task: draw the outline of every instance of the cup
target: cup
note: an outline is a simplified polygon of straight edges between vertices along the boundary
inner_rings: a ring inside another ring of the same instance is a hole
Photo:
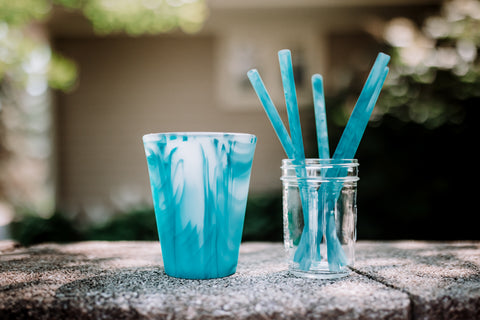
[[[237,133],[193,132],[181,132],[177,133],[156,133],[144,135],[143,140],[147,161],[152,195],[163,260],[166,274],[173,277],[191,279],[205,279],[225,277],[235,273],[236,269],[243,228],[252,163],[257,139],[254,135]]]
[[[308,159],[301,161],[288,159],[282,161],[283,209],[284,229],[284,243],[287,253],[288,267],[290,272],[296,276],[323,279],[332,279],[344,277],[350,274],[349,266],[353,266],[355,257],[356,225],[357,210],[356,201],[358,174],[358,162],[354,159]]]

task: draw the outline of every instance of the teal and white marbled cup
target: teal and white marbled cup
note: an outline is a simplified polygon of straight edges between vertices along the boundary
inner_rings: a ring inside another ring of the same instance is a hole
[[[224,277],[235,273],[236,269],[243,228],[252,163],[257,139],[254,135],[237,133],[193,132],[180,132],[178,133],[154,133],[143,136],[157,225],[165,271],[169,276],[192,279],[204,279]]]

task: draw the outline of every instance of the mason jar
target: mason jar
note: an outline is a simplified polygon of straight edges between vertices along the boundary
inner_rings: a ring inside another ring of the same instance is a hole
[[[343,277],[350,274],[350,266],[354,265],[355,251],[357,210],[356,199],[359,162],[355,159],[308,159],[300,161],[285,158],[282,162],[282,186],[284,233],[284,244],[287,254],[289,271],[297,276],[324,279],[331,279]]]

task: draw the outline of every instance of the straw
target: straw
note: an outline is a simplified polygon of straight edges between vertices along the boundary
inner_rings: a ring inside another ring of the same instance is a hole
[[[329,159],[330,157],[327,124],[325,103],[323,83],[323,77],[319,74],[315,74],[311,77],[313,98],[317,140],[319,159]],[[317,257],[321,257],[320,246],[324,233],[325,223],[323,207],[319,206],[317,213],[318,213],[317,220],[318,228],[316,234],[316,253]],[[318,203],[321,204],[323,195],[318,192]]]
[[[296,153],[291,139],[284,125],[272,100],[269,95],[259,74],[256,69],[252,69],[247,72],[247,75],[270,121],[289,159],[296,159],[295,154]],[[303,190],[305,188],[301,188],[302,190],[301,195],[302,207],[307,208],[304,201],[306,197]],[[299,177],[306,176],[306,173],[302,173],[297,170],[297,174]],[[304,216],[305,225],[308,226],[308,216]],[[310,260],[305,262],[305,268],[307,269],[310,264]],[[307,242],[304,247],[309,247]],[[303,256],[302,254],[299,258]],[[303,237],[301,239],[302,242]]]
[[[323,77],[319,74],[314,74],[311,78],[315,118],[317,137],[318,153],[320,159],[326,159],[330,158],[326,116],[323,83]],[[319,207],[316,211],[318,212],[317,219],[317,228],[311,229],[312,235],[301,237],[299,246],[308,251],[303,253],[302,250],[296,250],[293,261],[300,262],[300,267],[304,269],[315,256],[319,257],[321,256],[320,247],[319,245],[323,237],[325,224],[324,223],[324,215],[322,207]],[[315,237],[314,243],[316,247],[311,247],[308,241],[308,237]],[[308,234],[310,226],[305,225],[302,233]],[[305,259],[308,252],[310,255],[307,260]],[[317,203],[321,203],[320,198]],[[316,227],[313,224],[312,227]]]
[[[334,159],[349,159],[353,158],[355,154],[376,102],[389,68],[385,72],[385,69],[391,57],[383,53],[379,53],[364,86],[338,144],[333,156]]]
[[[306,178],[306,169],[304,165],[305,155],[297,100],[291,55],[290,50],[285,49],[278,52],[279,62],[286,105],[292,142],[294,146],[294,164],[301,164],[296,170],[297,178]],[[312,247],[310,243],[306,238],[307,232],[305,232],[305,236],[302,234],[299,245],[304,246],[304,249],[311,254],[309,256],[303,253],[295,252],[294,261],[300,260],[300,268],[308,270],[312,262],[311,257],[316,253],[316,248]],[[300,197],[302,208],[304,224],[304,230],[309,230],[312,226],[314,230],[317,225],[310,225],[308,194],[308,190],[304,184],[303,179],[299,179],[299,183]]]
[[[355,155],[357,149],[377,100],[389,70],[389,68],[384,66],[388,63],[389,57],[379,56],[378,63],[375,64],[360,96],[333,156],[334,159],[352,159]],[[343,266],[347,264],[345,254],[337,237],[335,223],[334,208],[340,194],[342,184],[337,184],[327,194],[327,210],[324,212],[327,214],[326,225],[326,232],[327,252],[330,271],[337,271]],[[332,177],[342,177],[348,173],[340,169],[338,170],[328,170],[326,175]]]
[[[284,125],[272,100],[269,95],[259,74],[256,69],[252,69],[247,72],[247,75],[258,97],[261,102],[268,117],[279,139],[288,158],[293,159],[294,157],[294,148],[290,137]]]
[[[290,49],[279,50],[278,54],[285,99],[291,137],[294,147],[295,155],[294,160],[304,160],[305,158],[303,142],[301,130],[300,120],[297,101],[291,56]]]
[[[320,159],[326,159],[330,158],[326,115],[324,94],[323,83],[323,77],[319,74],[314,74],[311,79],[312,83],[312,87],[314,106],[315,119],[317,136],[318,152]]]

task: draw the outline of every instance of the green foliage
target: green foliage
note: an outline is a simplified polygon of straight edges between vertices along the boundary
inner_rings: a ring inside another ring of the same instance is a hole
[[[91,240],[114,241],[124,240],[137,241],[158,241],[158,236],[155,217],[153,208],[143,208],[115,214],[105,223],[81,228],[79,223],[60,212],[55,212],[52,217],[45,219],[32,213],[19,215],[10,226],[11,237],[24,245],[30,245],[47,242],[56,242],[60,243]],[[282,241],[283,230],[281,193],[276,194],[250,197],[248,201],[243,236],[243,241]]]
[[[138,209],[125,213],[116,215],[106,223],[98,226],[94,226],[85,232],[85,238],[92,240],[105,240],[109,241],[120,240],[158,240],[158,238],[154,210],[151,208],[147,208],[143,209]]]
[[[204,1],[161,1],[157,0],[143,1],[117,0],[113,6],[110,1],[100,0],[87,0],[82,9],[83,13],[91,22],[95,30],[101,34],[117,32],[125,32],[130,35],[149,34],[155,34],[170,31],[178,27],[187,32],[195,32],[199,30],[203,23],[206,17],[206,7]]]
[[[85,1],[83,0],[54,0],[53,3],[62,6],[66,8],[75,9],[76,9],[80,8]]]
[[[22,215],[10,224],[10,231],[13,238],[24,245],[31,245],[46,242],[52,242],[63,243],[84,240],[84,237],[79,230],[77,230],[71,220],[67,219],[65,215],[59,212],[55,212],[50,218],[46,219],[37,216],[32,213]]]
[[[29,29],[13,26],[0,22],[0,66],[0,87],[2,87],[2,80],[6,80],[17,88],[24,88],[29,94],[37,95],[44,92],[47,86],[56,89],[67,91],[73,87],[77,79],[77,67],[73,61],[54,52],[52,53],[51,49],[44,39],[37,37],[29,37]]]
[[[27,24],[35,20],[39,20],[44,18],[51,8],[50,2],[45,0],[0,0],[0,20],[9,25],[15,26]]]
[[[153,34],[170,31],[175,28],[179,28],[186,32],[195,32],[200,29],[207,15],[207,8],[204,0],[173,0],[169,1],[155,0],[135,1],[127,0],[15,0],[0,0],[0,20],[12,26],[19,26],[26,25],[32,22],[46,19],[55,6],[61,6],[71,10],[78,10],[91,22],[95,30],[100,33],[125,32],[132,35],[147,34]]]
[[[18,86],[27,88],[34,82],[42,81],[54,89],[69,90],[75,83],[77,75],[77,70],[74,62],[56,53],[52,53],[50,48],[43,35],[31,27],[32,23],[45,20],[53,9],[53,1],[45,0],[0,0],[0,86],[3,79],[7,77],[9,81]],[[70,8],[81,1],[56,1]]]
[[[389,22],[385,30],[385,39],[391,47],[392,59],[390,73],[378,104],[377,117],[387,113],[404,121],[411,121],[424,125],[429,128],[435,128],[447,123],[461,123],[465,116],[464,104],[467,99],[480,97],[480,58],[477,53],[480,46],[480,2],[475,0],[456,0],[444,2],[439,14],[426,19],[419,28],[411,21],[404,18],[398,18]]]
[[[65,213],[55,212],[49,219],[42,218],[32,213],[24,214],[19,215],[10,225],[9,227],[12,238],[24,245],[30,245],[47,242],[55,242],[62,243],[78,241],[97,240],[111,241],[120,240],[158,240],[154,211],[150,208],[145,208],[117,214],[104,224],[86,227],[79,227],[79,223],[73,219],[69,219]]]
[[[48,73],[48,83],[51,88],[66,91],[70,90],[75,84],[77,79],[78,70],[76,64],[71,60],[57,53],[54,53],[50,62]]]
[[[283,225],[282,206],[281,191],[277,193],[262,195],[252,196],[248,198],[242,241],[283,241]]]

